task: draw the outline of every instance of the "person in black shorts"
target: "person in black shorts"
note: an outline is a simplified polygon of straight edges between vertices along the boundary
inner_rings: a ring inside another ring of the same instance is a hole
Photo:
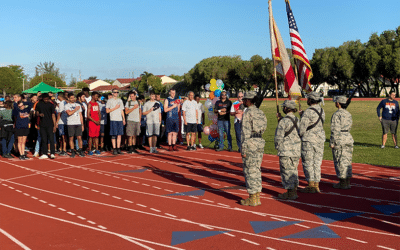
[[[30,121],[29,116],[30,118],[30,108],[25,106],[23,102],[24,101],[18,101],[17,104],[17,109],[13,109],[13,116],[15,123],[15,135],[17,136],[18,140],[18,150],[20,155],[19,158],[21,160],[25,160],[29,158],[25,155],[25,148],[27,136],[29,135]]]

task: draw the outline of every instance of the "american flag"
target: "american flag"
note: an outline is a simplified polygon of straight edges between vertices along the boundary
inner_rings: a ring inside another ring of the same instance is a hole
[[[302,88],[307,92],[311,92],[312,90],[310,80],[313,76],[312,71],[303,43],[301,39],[295,19],[288,0],[284,0],[286,1],[286,6],[287,14],[289,25],[293,56],[296,60],[296,65],[298,72],[299,83]]]
[[[272,57],[274,61],[276,67],[276,71],[284,78],[285,84],[285,92],[289,94],[289,98],[297,100],[297,99],[301,98],[301,89],[295,76],[293,68],[290,62],[288,54],[279,30],[273,17],[272,10],[272,5],[270,0],[269,2],[269,22],[270,26],[271,46]]]

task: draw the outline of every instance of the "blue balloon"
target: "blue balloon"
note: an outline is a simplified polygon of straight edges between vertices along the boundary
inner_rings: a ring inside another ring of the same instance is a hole
[[[212,106],[211,108],[208,109],[208,111],[212,112],[213,110]]]
[[[221,93],[221,90],[217,89],[217,91],[216,89],[214,93],[215,97],[220,97]]]
[[[213,138],[210,134],[208,137],[208,139],[210,142],[214,142],[216,139],[217,138]]]

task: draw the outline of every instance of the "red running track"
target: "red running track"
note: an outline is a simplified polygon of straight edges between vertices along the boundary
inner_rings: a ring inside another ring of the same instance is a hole
[[[245,207],[238,204],[238,200],[247,197],[239,153],[217,152],[209,149],[186,152],[182,149],[176,153],[162,150],[156,155],[142,151],[139,155],[125,155],[114,157],[107,153],[99,157],[72,158],[60,157],[54,160],[0,160],[0,249],[301,249],[395,249],[400,247],[400,220],[399,169],[359,164],[353,164],[352,190],[333,190],[332,185],[336,180],[332,161],[323,161],[322,171],[321,194],[299,194],[299,199],[292,201],[279,200],[276,194],[284,192],[280,182],[278,158],[269,154],[264,156],[262,167],[263,189],[261,207]],[[300,186],[305,186],[304,176],[300,165]]]

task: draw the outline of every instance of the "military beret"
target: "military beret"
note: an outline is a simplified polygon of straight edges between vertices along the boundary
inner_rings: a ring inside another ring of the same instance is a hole
[[[285,100],[283,104],[281,105],[284,107],[290,108],[291,109],[295,109],[296,107],[296,102],[292,100]]]
[[[307,98],[314,100],[316,100],[316,101],[320,99],[321,95],[320,97],[320,93],[315,92],[311,92],[307,94]]]
[[[336,102],[343,104],[345,104],[347,102],[347,98],[344,96],[335,96],[337,97],[333,98],[333,101]]]
[[[254,91],[247,91],[249,92],[245,92],[243,99],[252,99],[257,96],[257,93]]]

